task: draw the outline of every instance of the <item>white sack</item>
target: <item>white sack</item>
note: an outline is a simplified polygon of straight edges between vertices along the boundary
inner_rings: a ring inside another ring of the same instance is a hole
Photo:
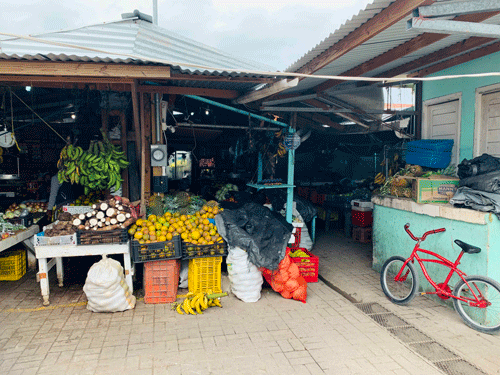
[[[261,272],[255,265],[249,262],[247,252],[238,247],[229,247],[229,252],[226,259],[228,274],[231,286],[231,291],[236,297],[245,302],[256,302],[260,299],[263,280]]]
[[[188,278],[189,264],[189,260],[182,260],[181,263],[181,267],[179,277],[179,283],[178,288],[188,288]]]
[[[119,262],[113,259],[107,258],[104,254],[102,260],[93,264],[89,270],[83,290],[86,295],[88,301],[87,305],[87,309],[94,312],[113,312],[124,311],[135,307],[136,299],[130,292],[130,290],[125,280],[123,268]]]

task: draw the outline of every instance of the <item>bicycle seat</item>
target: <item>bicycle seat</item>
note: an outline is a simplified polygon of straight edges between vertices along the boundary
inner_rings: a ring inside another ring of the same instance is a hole
[[[473,254],[481,252],[481,249],[475,246],[470,245],[461,241],[457,239],[457,240],[454,241],[457,245],[461,247],[464,252],[471,254]]]

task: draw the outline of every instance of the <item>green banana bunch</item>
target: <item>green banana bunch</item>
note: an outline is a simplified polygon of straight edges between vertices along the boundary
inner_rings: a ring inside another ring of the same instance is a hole
[[[222,307],[219,297],[227,296],[227,293],[212,293],[212,290],[206,293],[202,292],[196,293],[189,292],[184,300],[180,303],[176,303],[172,304],[172,309],[178,313],[182,315],[186,314],[191,315],[203,314],[203,311],[210,307],[215,306]]]
[[[60,183],[65,182],[69,182],[84,185],[86,195],[92,190],[104,190],[113,188],[118,191],[123,181],[121,174],[122,169],[127,168],[129,164],[125,156],[125,152],[113,144],[108,138],[105,132],[101,129],[103,140],[91,142],[88,150],[84,151],[80,146],[76,147],[69,143],[61,150],[60,158],[57,164],[59,170],[58,177]]]

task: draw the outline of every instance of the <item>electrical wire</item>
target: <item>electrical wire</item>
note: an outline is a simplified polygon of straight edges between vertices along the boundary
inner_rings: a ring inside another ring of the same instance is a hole
[[[344,76],[320,75],[289,72],[269,71],[264,71],[245,69],[207,66],[185,62],[177,62],[156,58],[124,53],[110,52],[105,50],[81,46],[69,43],[62,43],[29,36],[0,32],[0,35],[27,40],[39,43],[77,49],[116,56],[121,56],[142,61],[153,62],[166,65],[178,66],[182,66],[207,70],[243,73],[268,76],[277,77],[287,77],[310,78],[326,80],[358,81],[375,82],[383,82],[426,81],[437,81],[450,79],[467,78],[475,78],[496,76],[500,76],[500,72],[473,73],[467,74],[452,75],[429,77],[410,77],[406,78],[396,77],[376,77]]]
[[[29,109],[45,124],[57,135],[66,143],[68,141],[63,137],[51,126],[40,116],[27,104],[17,95],[9,88],[10,93],[16,97],[19,100]],[[12,117],[12,122],[13,120],[13,115]]]

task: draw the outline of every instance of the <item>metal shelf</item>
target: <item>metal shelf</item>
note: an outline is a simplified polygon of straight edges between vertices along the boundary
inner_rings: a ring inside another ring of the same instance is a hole
[[[255,188],[259,190],[264,189],[283,188],[294,188],[295,186],[296,185],[284,184],[271,185],[259,184],[247,183],[247,186]]]

